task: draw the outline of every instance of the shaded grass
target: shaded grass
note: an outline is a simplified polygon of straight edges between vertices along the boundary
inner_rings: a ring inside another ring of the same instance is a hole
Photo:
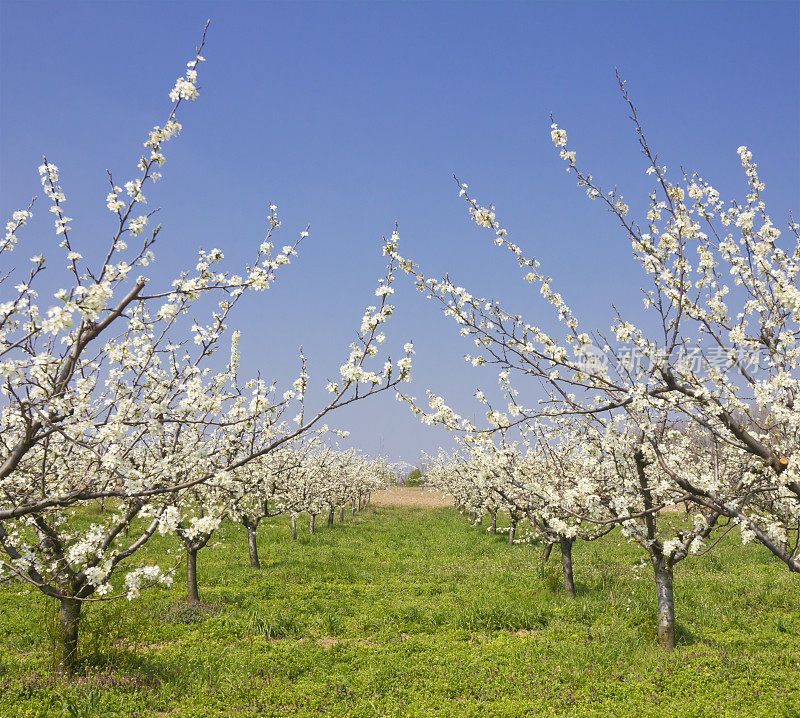
[[[394,716],[709,716],[800,716],[800,581],[758,546],[741,546],[730,536],[713,554],[681,563],[675,575],[679,647],[670,656],[656,648],[654,589],[649,567],[635,569],[641,553],[614,533],[592,544],[576,543],[574,553],[578,596],[572,601],[562,595],[558,556],[542,565],[537,546],[507,546],[503,537],[471,527],[451,509],[374,508],[295,543],[290,540],[287,520],[259,528],[262,570],[250,569],[244,532],[232,523],[220,531],[220,544],[198,555],[201,607],[184,604],[184,585],[147,592],[140,601],[91,605],[84,618],[81,649],[84,677],[69,686],[48,678],[50,638],[47,627],[55,603],[7,584],[0,588],[0,716],[117,716],[166,714],[177,716],[277,715]],[[157,558],[174,546],[159,535],[140,558]]]

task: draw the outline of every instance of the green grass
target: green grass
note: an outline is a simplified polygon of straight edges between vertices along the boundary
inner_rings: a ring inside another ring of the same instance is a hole
[[[741,546],[732,534],[711,555],[686,561],[677,568],[675,585],[679,643],[673,655],[656,648],[654,590],[649,567],[634,569],[642,554],[614,533],[600,542],[574,545],[577,599],[562,597],[558,551],[543,567],[537,546],[506,546],[504,536],[492,537],[449,509],[370,509],[354,518],[291,543],[287,519],[259,529],[262,570],[249,568],[244,530],[229,524],[220,532],[220,545],[201,552],[198,561],[203,604],[196,608],[181,603],[186,590],[179,579],[172,590],[153,589],[131,604],[123,600],[89,606],[82,623],[81,676],[71,684],[49,678],[54,601],[6,584],[0,588],[0,715],[5,716],[386,716],[563,716],[800,717],[800,581],[758,546]],[[173,547],[168,538],[158,537],[146,548],[151,557]]]

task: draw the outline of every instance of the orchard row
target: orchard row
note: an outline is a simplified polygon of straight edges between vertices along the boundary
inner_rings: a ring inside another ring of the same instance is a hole
[[[106,202],[113,231],[101,254],[74,241],[57,166],[45,158],[39,170],[59,244],[51,253],[41,241],[13,268],[7,261],[24,246],[35,203],[14,213],[1,240],[0,367],[0,541],[2,577],[22,581],[61,603],[61,670],[73,672],[81,606],[85,601],[135,597],[143,586],[170,580],[174,567],[137,564],[137,553],[156,532],[177,534],[187,552],[190,598],[196,598],[196,557],[224,516],[250,523],[254,562],[256,522],[274,511],[318,515],[358,500],[386,469],[332,450],[328,414],[363,399],[389,391],[408,403],[422,421],[452,430],[462,450],[440,461],[438,481],[474,512],[509,510],[514,521],[526,518],[568,557],[572,540],[594,538],[618,526],[641,546],[653,567],[659,603],[659,635],[665,648],[674,645],[673,567],[691,554],[712,549],[718,535],[736,526],[744,541],[758,540],[792,571],[800,571],[800,408],[800,288],[800,226],[789,216],[784,233],[769,218],[752,152],[738,148],[746,195],[729,203],[699,174],[670,173],[649,146],[635,106],[619,80],[651,183],[646,216],[636,220],[618,189],[605,189],[580,163],[555,120],[549,129],[556,150],[587,196],[608,212],[641,268],[644,314],[615,305],[610,331],[583,325],[551,279],[500,223],[493,206],[480,205],[463,182],[456,182],[470,217],[511,260],[542,300],[546,320],[533,322],[492,298],[479,298],[446,278],[431,278],[400,252],[397,231],[383,245],[386,267],[324,402],[311,406],[305,356],[299,355],[297,379],[280,389],[277,379],[241,376],[238,334],[228,324],[242,296],[268,290],[299,251],[306,229],[278,249],[274,241],[281,225],[275,205],[269,206],[266,234],[241,272],[223,271],[221,250],[199,251],[198,261],[165,286],[147,276],[161,228],[146,200],[166,161],[166,148],[182,128],[177,116],[195,98],[205,36],[171,91],[168,117],[148,133],[135,176],[118,183],[110,172]],[[396,275],[406,275],[475,345],[469,364],[497,368],[499,387],[475,393],[486,419],[467,419],[435,391],[423,403],[401,388],[411,379],[412,344],[393,362],[384,348]],[[663,509],[680,502],[690,507],[691,527],[673,524]],[[91,524],[79,519],[99,501],[112,508]]]

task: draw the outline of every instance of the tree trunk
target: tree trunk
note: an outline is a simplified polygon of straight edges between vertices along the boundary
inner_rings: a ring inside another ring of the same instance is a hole
[[[341,504],[339,511],[339,517],[340,523],[343,523],[344,521],[345,506]]]
[[[198,590],[197,577],[197,548],[187,547],[187,598],[189,603],[200,603]]]
[[[543,549],[542,556],[542,561],[547,562],[551,554],[553,543],[549,541],[547,541]]]
[[[258,550],[256,536],[256,528],[251,523],[247,525],[248,537],[248,544],[251,567],[256,569],[260,569],[260,562],[258,554]]]
[[[673,650],[675,645],[675,621],[673,587],[673,569],[667,565],[666,559],[662,558],[653,558],[658,604],[658,642],[661,647],[669,651]]]
[[[334,522],[334,508],[330,508],[328,515],[327,522],[328,526],[332,526]]]
[[[309,533],[312,535],[316,534],[315,533],[315,522],[316,514],[310,514],[309,525]]]
[[[291,534],[292,540],[297,540],[297,519],[296,515],[292,514],[290,519],[291,525]]]
[[[571,597],[575,597],[575,588],[573,578],[572,547],[574,540],[573,538],[567,538],[562,536],[560,539],[560,545],[562,556],[562,563],[564,583],[564,587],[566,595]]]
[[[351,516],[355,516],[356,510],[356,506],[355,499],[351,504]]]
[[[59,648],[57,670],[61,675],[70,676],[74,674],[77,666],[77,653],[81,602],[73,598],[64,598],[60,600],[59,637],[60,643]]]
[[[516,522],[512,519],[508,532],[508,545],[512,545],[514,541]]]
[[[497,531],[497,525],[496,512],[492,512],[491,515],[491,525],[490,532],[492,535],[496,535]]]

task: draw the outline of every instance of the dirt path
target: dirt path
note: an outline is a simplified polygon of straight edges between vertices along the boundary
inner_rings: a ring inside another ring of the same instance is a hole
[[[435,508],[453,506],[452,497],[435,490],[421,487],[395,487],[376,492],[372,495],[371,504],[378,506],[398,506]]]

